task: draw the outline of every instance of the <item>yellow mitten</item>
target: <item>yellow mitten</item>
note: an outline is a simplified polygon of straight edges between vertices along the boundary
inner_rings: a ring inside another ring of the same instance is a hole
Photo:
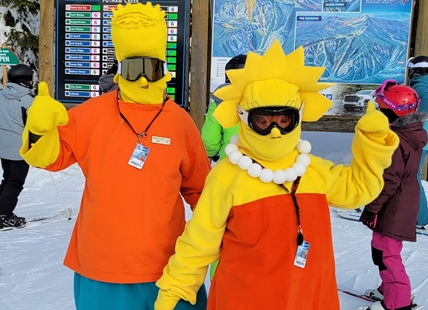
[[[381,112],[376,110],[374,104],[369,100],[365,115],[361,117],[357,123],[356,129],[362,131],[365,136],[369,135],[375,140],[382,140],[386,138],[390,129],[389,128],[389,122],[387,117]]]
[[[164,291],[160,289],[158,293],[158,296],[156,302],[155,300],[154,309],[157,310],[173,310],[180,299],[175,296],[170,296]]]
[[[48,92],[48,85],[44,82],[40,82],[39,87],[38,94],[28,110],[27,121],[23,131],[22,139],[23,143],[19,153],[27,163],[36,167],[44,168],[56,161],[60,152],[60,141],[57,126],[62,126],[68,124],[68,114],[65,107],[59,102],[53,99]]]
[[[34,101],[28,110],[27,127],[30,132],[37,135],[42,136],[48,132],[54,130],[58,126],[66,125],[68,122],[68,114],[63,104],[57,101],[50,96],[48,90],[48,86],[46,82],[40,82],[38,89],[38,95],[36,96]]]

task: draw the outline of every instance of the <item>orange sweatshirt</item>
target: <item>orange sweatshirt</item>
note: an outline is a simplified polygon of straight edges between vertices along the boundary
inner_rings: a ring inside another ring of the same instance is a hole
[[[174,246],[177,238],[183,231],[185,223],[185,215],[182,197],[193,207],[197,203],[210,167],[207,156],[199,132],[189,115],[171,100],[166,102],[162,111],[153,122],[147,132],[147,137],[141,138],[141,144],[151,149],[141,170],[128,164],[139,138],[120,115],[119,110],[138,134],[143,132],[163,105],[142,105],[117,101],[117,91],[91,99],[69,111],[69,124],[59,128],[60,142],[60,153],[57,160],[45,169],[56,171],[64,169],[76,162],[81,168],[86,179],[80,210],[73,232],[65,260],[65,265],[82,275],[94,280],[116,283],[136,283],[156,281],[160,277],[169,257],[174,253]]]

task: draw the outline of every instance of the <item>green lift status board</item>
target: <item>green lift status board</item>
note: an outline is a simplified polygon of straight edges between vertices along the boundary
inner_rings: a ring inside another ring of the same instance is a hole
[[[114,48],[111,38],[111,22],[112,10],[116,8],[118,4],[124,5],[128,2],[146,3],[149,1],[127,0],[56,0],[56,31],[55,65],[56,71],[56,99],[63,103],[80,103],[90,98],[101,95],[98,83],[98,78],[113,65],[115,58]],[[152,0],[152,5],[159,4],[166,13],[167,31],[167,67],[173,79],[168,83],[166,91],[180,107],[184,105],[187,57],[186,53],[187,47],[187,0]]]

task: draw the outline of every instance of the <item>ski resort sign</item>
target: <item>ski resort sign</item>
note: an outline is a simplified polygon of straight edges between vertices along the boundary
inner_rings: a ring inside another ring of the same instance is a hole
[[[214,0],[211,71],[211,91],[225,80],[224,67],[230,58],[239,54],[246,54],[250,51],[262,54],[270,45],[274,38],[279,39],[286,55],[302,45],[305,52],[305,65],[326,68],[320,81],[342,84],[356,84],[379,85],[386,79],[394,79],[401,84],[405,82],[412,18],[414,14],[412,9],[415,1],[407,0],[312,0],[287,1],[265,0],[251,1],[245,0]]]
[[[0,65],[16,65],[20,63],[18,55],[11,49],[7,47],[4,47],[0,48]]]

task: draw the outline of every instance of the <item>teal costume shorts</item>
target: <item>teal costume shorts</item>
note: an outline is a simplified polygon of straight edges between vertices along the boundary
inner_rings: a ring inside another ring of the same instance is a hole
[[[101,282],[92,280],[75,273],[74,280],[74,297],[77,310],[154,310],[154,303],[157,297],[159,288],[155,284],[155,282],[131,284],[120,284]],[[197,303],[194,307],[188,301],[180,300],[177,304],[174,310],[205,310],[207,306],[207,296],[204,284],[200,289],[197,295]]]

